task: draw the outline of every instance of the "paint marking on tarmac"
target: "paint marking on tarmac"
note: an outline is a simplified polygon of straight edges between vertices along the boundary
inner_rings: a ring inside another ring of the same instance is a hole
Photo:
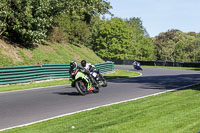
[[[20,127],[27,126],[33,124],[40,123],[38,122],[43,122],[48,120],[52,120],[53,119],[62,117],[78,113],[85,111],[88,111],[102,107],[104,107],[116,104],[127,102],[136,100],[148,97],[157,95],[165,93],[170,92],[177,90],[183,89],[189,87],[200,84],[198,83],[190,85],[189,85],[173,89],[164,91],[162,92],[152,94],[148,95],[135,98],[121,101],[107,104],[103,105],[90,108],[81,110],[80,111],[76,111],[74,112],[68,113],[61,115],[60,115],[53,117],[41,120],[33,122],[32,122],[25,124],[20,125],[7,128],[1,129],[0,130],[0,131],[4,131],[6,130],[15,128]]]

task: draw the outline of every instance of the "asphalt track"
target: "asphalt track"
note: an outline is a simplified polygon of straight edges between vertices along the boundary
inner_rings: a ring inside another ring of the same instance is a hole
[[[0,93],[0,130],[24,124],[42,120],[61,115],[95,107],[122,101],[153,94],[176,88],[193,84],[200,82],[200,71],[182,70],[151,68],[145,67],[143,71],[140,71],[143,75],[139,77],[117,79],[113,80],[109,80],[107,88],[101,88],[100,93],[96,94],[91,94],[84,96],[80,96],[77,92],[75,88],[71,88],[69,85],[53,87],[49,87],[40,89],[35,89],[29,90],[4,93]],[[133,68],[129,66],[115,66],[115,68],[133,71]]]

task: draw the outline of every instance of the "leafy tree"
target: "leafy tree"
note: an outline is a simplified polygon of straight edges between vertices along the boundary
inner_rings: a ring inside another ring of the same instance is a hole
[[[112,8],[113,7],[109,4],[111,3],[106,1],[108,0],[83,0],[85,1],[79,0],[69,0],[67,1],[66,2],[66,12],[69,13],[73,20],[74,19],[79,19],[84,21],[88,23],[90,23],[92,16],[95,16],[99,14],[113,14],[108,10]]]
[[[142,21],[141,19],[137,17],[132,17],[134,18],[125,19],[125,23],[126,21],[129,25],[130,26],[136,29],[135,33],[136,31],[138,35],[139,33],[141,36],[141,34],[145,36],[149,36],[148,32],[146,30],[143,26]]]
[[[167,61],[172,61],[191,62],[196,62],[200,60],[199,52],[198,52],[200,49],[200,39],[197,34],[193,32],[187,33],[185,33],[179,30],[170,30],[168,31],[160,34],[154,39],[154,43],[156,47],[156,49],[157,59]]]
[[[154,45],[151,38],[150,39],[148,33],[144,27],[143,28],[142,22],[140,18],[129,18],[131,19],[126,19],[125,21],[129,26],[132,32],[132,43],[130,44],[134,45],[131,47],[133,47],[131,51],[132,51],[132,54],[130,54],[134,56],[130,57],[129,58],[129,59],[146,60],[151,60],[155,59],[154,50]]]
[[[128,56],[130,52],[130,51],[128,50],[132,48],[131,43],[131,33],[132,33],[129,27],[122,19],[118,18],[113,18],[110,20],[106,21],[106,23],[102,25],[99,29],[99,33],[94,39],[93,45],[93,49],[97,54],[98,55],[103,58],[111,58],[120,59],[124,59]]]
[[[6,5],[7,5],[7,1],[6,0],[2,0],[0,4],[0,35],[2,35],[6,30],[7,22],[6,24],[6,19],[8,15],[8,11],[9,11]]]
[[[151,60],[155,59],[154,50],[154,45],[150,37],[144,35],[143,25],[142,27],[141,23],[132,23],[132,25],[125,20],[123,20],[119,18],[113,18],[110,20],[99,21],[99,23],[97,27],[96,28],[98,32],[94,35],[94,39],[92,43],[92,48],[99,56],[103,58],[124,59],[130,59],[147,60]],[[135,19],[139,22],[142,22],[138,20],[140,19]]]
[[[138,41],[135,46],[136,48],[135,53],[132,54],[136,56],[134,58],[138,60],[155,60],[155,53],[154,55],[155,49],[152,39],[148,37],[142,36]]]
[[[53,23],[53,18],[63,13],[70,14],[71,23],[74,23],[74,25],[70,26],[75,28],[73,33],[77,33],[77,31],[81,29],[86,33],[88,30],[87,26],[84,22],[89,23],[93,15],[100,14],[110,13],[109,10],[111,7],[109,2],[102,0],[87,0],[83,1],[79,0],[27,0],[29,1],[21,0],[2,0],[0,4],[0,35],[6,36],[11,39],[15,42],[21,43],[25,46],[28,46],[33,43],[42,43],[46,38],[48,32],[52,29]],[[80,41],[88,37],[82,36],[78,36]]]
[[[95,28],[96,22],[94,22],[95,19],[98,20],[100,14],[104,14],[106,13],[111,14],[109,11],[110,7],[111,9],[110,3],[104,0],[87,0],[85,1],[77,0],[66,1],[66,7],[65,12],[55,18],[54,19],[54,26],[59,27],[59,29],[62,32],[66,33],[68,37],[70,43],[74,43],[85,44],[88,46],[87,44],[91,43],[93,35],[96,31],[96,30],[92,28]]]
[[[35,42],[40,43],[46,38],[46,34],[48,30],[51,26],[52,25],[53,15],[55,15],[55,11],[54,10],[56,6],[53,0],[31,0],[27,1],[21,0],[7,0],[3,2],[4,4],[3,15],[1,15],[1,23],[4,18],[6,20],[4,25],[4,31],[8,32],[7,33],[6,36],[7,36],[15,42],[23,43],[26,46]]]

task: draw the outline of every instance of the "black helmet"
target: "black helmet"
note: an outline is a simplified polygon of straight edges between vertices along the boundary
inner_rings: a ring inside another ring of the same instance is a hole
[[[81,66],[84,67],[86,66],[86,61],[84,60],[81,61]]]
[[[77,68],[77,63],[73,61],[70,63],[70,68],[74,69]]]

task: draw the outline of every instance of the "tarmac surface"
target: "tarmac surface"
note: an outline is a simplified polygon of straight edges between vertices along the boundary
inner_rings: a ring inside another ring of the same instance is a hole
[[[193,84],[200,83],[200,71],[184,70],[166,69],[145,67],[144,66],[143,71],[137,71],[142,73],[142,76],[138,77],[116,79],[108,80],[108,87],[100,88],[100,92],[96,94],[91,93],[85,96],[80,96],[77,92],[75,88],[70,87],[70,85],[66,85],[60,86],[50,87],[35,89],[20,91],[8,92],[0,93],[0,130],[17,126],[38,121],[54,117],[65,114],[96,107],[136,98],[145,96],[185,86]],[[120,69],[132,71],[136,71],[130,66],[115,66],[116,69]]]

